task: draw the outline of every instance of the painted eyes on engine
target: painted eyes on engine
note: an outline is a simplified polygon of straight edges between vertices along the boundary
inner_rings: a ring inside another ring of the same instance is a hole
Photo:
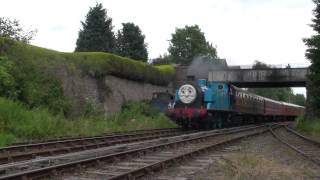
[[[181,86],[178,92],[179,97],[181,101],[182,102],[186,104],[192,103],[196,98],[197,94],[195,87],[189,84],[184,84],[186,85]]]
[[[193,94],[193,91],[191,90],[187,90],[188,94],[189,92],[189,95]],[[182,94],[186,94],[186,91],[185,90],[182,90],[181,92]]]

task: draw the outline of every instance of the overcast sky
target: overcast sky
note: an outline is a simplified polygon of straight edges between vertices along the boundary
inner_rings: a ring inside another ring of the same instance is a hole
[[[315,6],[311,0],[157,0],[77,0],[30,0],[26,1],[18,0],[1,0],[0,16],[18,19],[28,29],[38,29],[37,35],[31,44],[55,50],[66,52],[72,52],[75,48],[75,43],[81,26],[80,21],[84,21],[89,8],[95,6],[96,2],[101,2],[107,10],[108,16],[113,19],[114,31],[121,29],[121,23],[132,22],[139,26],[145,35],[149,53],[149,58],[154,58],[166,52],[171,38],[171,34],[178,28],[190,25],[198,24],[205,35],[207,40],[217,46],[218,56],[227,59],[228,64],[246,65],[252,64],[255,59],[271,64],[295,64],[300,65],[309,64],[304,55],[306,47],[302,41],[303,38],[310,37],[313,33],[312,29],[307,24],[311,24],[312,10]],[[303,92],[303,88],[296,91]]]

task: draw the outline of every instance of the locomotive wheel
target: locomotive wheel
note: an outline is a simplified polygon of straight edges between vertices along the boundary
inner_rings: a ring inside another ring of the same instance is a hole
[[[182,121],[182,125],[183,129],[189,130],[193,128],[192,124],[191,124],[190,120],[186,119],[183,119]]]
[[[204,120],[201,122],[199,122],[199,125],[200,129],[205,130],[209,129],[207,127],[208,122],[206,121],[208,120]]]

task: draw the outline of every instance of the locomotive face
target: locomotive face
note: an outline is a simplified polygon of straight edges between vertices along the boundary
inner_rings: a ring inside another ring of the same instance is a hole
[[[240,124],[258,123],[285,120],[285,121],[292,120],[297,116],[302,114],[304,110],[302,107],[287,103],[277,101],[262,97],[251,93],[236,87],[226,82],[208,81],[204,79],[198,79],[197,84],[194,82],[187,83],[183,85],[177,90],[175,92],[175,96],[174,100],[166,111],[166,114],[178,124],[186,128],[203,128],[207,129],[214,128],[220,128],[231,125],[232,126]]]
[[[180,99],[182,103],[189,104],[193,102],[196,98],[197,94],[195,87],[189,84],[186,84],[184,85],[179,88],[178,94]]]

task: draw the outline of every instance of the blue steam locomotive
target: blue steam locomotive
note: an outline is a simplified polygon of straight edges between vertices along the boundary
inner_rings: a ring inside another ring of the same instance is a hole
[[[195,82],[189,82],[179,87],[176,91],[174,99],[169,105],[167,113],[176,123],[186,128],[198,128],[207,129],[220,128],[230,126],[234,126],[253,123],[257,123],[277,121],[284,121],[293,120],[298,116],[303,114],[305,110],[304,107],[293,104],[273,100],[257,95],[236,87],[231,84],[223,82],[209,82],[205,79],[200,79]]]

